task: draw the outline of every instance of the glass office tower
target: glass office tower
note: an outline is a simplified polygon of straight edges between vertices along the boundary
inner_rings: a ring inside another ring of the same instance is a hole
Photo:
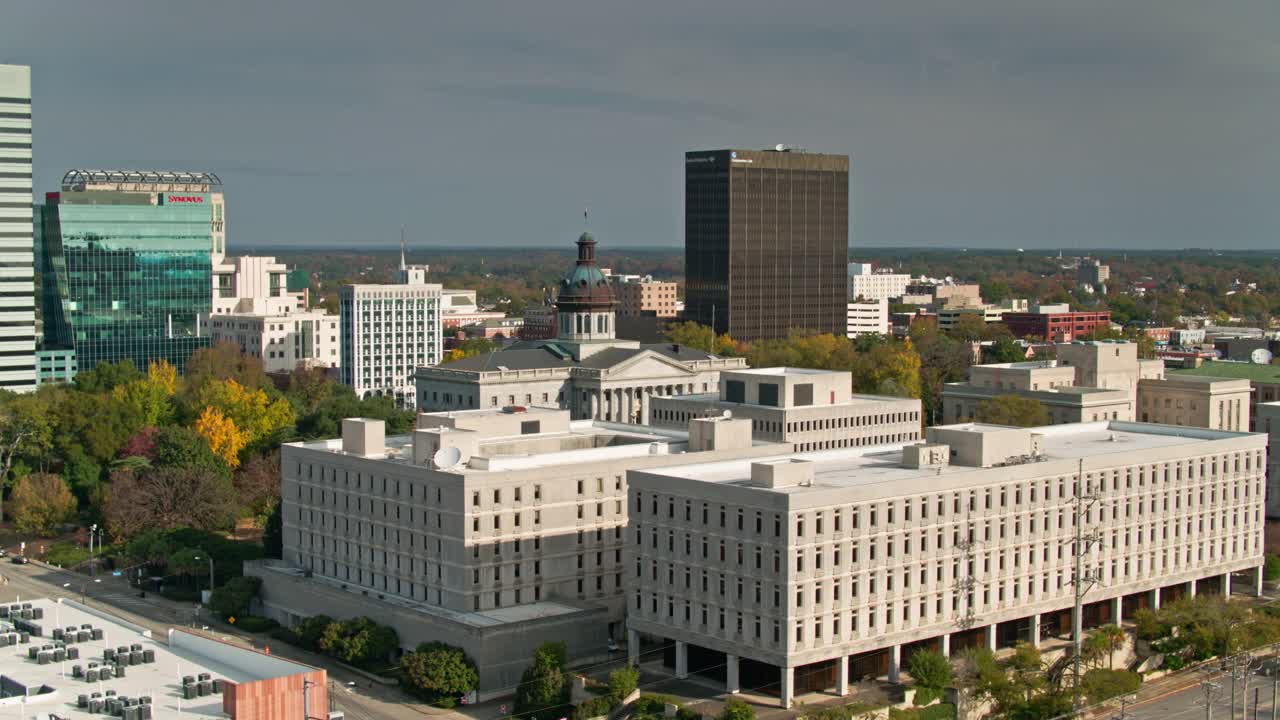
[[[201,321],[211,310],[212,256],[223,225],[223,199],[220,180],[211,173],[107,171],[72,170],[64,177],[61,192],[46,194],[39,263],[44,348],[74,348],[77,369],[91,369],[99,363],[129,359],[140,369],[161,358],[182,370],[191,352],[210,343]]]

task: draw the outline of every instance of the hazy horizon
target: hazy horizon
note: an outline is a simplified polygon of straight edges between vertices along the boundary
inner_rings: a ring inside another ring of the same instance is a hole
[[[1280,4],[1256,0],[1214,6],[1188,0],[1075,0],[1069,4],[1012,0],[772,3],[756,0],[606,6],[582,2],[432,4],[400,0],[354,5],[333,0],[194,4],[64,2],[8,4],[0,28],[0,62],[32,65],[36,200],[73,167],[212,170],[227,183],[227,248],[395,246],[402,224],[416,248],[568,246],[581,230],[584,207],[603,248],[679,247],[683,241],[683,154],[688,150],[789,144],[851,156],[851,247],[1062,250],[1203,248],[1268,251],[1280,222],[1280,147],[1273,126],[1280,113]]]

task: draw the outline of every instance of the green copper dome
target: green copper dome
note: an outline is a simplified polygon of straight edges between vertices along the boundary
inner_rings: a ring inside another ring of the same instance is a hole
[[[617,303],[613,290],[605,276],[596,265],[595,254],[596,241],[590,233],[584,232],[576,242],[578,249],[578,258],[576,264],[560,282],[556,305],[560,311],[576,311],[607,310],[613,308]]]

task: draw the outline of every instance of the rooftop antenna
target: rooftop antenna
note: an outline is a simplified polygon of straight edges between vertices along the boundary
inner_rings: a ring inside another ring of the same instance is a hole
[[[401,238],[400,239],[400,262],[399,269],[404,272],[407,268],[406,262],[405,239],[405,230],[402,224],[400,231]]]

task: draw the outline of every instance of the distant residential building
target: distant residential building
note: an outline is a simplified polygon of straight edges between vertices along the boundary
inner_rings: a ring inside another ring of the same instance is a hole
[[[219,260],[213,267],[213,315],[233,314],[280,315],[305,308],[299,301],[298,295],[289,291],[286,278],[288,270],[285,264],[276,262],[275,257],[249,256],[238,256]]]
[[[442,327],[446,329],[457,328],[465,326],[482,325],[491,320],[502,320],[507,319],[503,312],[481,310],[477,302],[476,290],[446,289],[442,290]]]
[[[605,272],[606,276],[612,285],[618,301],[617,317],[639,317],[649,315],[661,318],[674,318],[676,314],[677,292],[677,283],[673,282],[653,280],[652,276],[618,275]]]
[[[523,318],[502,316],[498,318],[489,318],[456,327],[458,331],[463,333],[468,337],[481,337],[490,339],[499,338],[515,339],[519,337],[524,323]]]
[[[997,307],[988,305],[970,307],[957,307],[939,308],[937,312],[938,328],[945,332],[953,329],[963,316],[974,316],[983,320],[986,324],[1000,322],[1005,311]]]
[[[1169,341],[1172,345],[1187,347],[1198,345],[1205,341],[1205,331],[1202,329],[1190,329],[1182,328],[1170,330]]]
[[[32,196],[32,114],[30,66],[0,64],[0,200],[0,251],[3,255],[3,265],[0,269],[0,389],[18,392],[33,391],[37,384],[37,333],[34,223],[39,220],[34,215]]]
[[[906,287],[905,295],[913,297],[928,297],[927,303],[932,305],[939,309],[949,307],[977,307],[983,304],[980,292],[980,286],[976,284],[919,282],[914,282]]]
[[[406,265],[402,251],[400,267],[396,276],[400,284],[360,284],[343,286],[340,291],[340,365],[342,382],[352,387],[358,397],[391,396],[399,407],[414,408],[416,401],[414,375],[417,368],[438,364],[442,358],[442,285],[426,283],[427,265]]]
[[[795,329],[840,335],[846,328],[849,183],[848,156],[818,154],[779,146],[777,151],[724,150],[688,152],[685,158],[685,224],[686,318],[743,341],[785,337]]]
[[[879,334],[888,335],[891,331],[888,301],[885,297],[874,300],[850,300],[847,304],[847,314],[846,337],[851,338],[866,334]]]
[[[1157,343],[1167,344],[1171,340],[1173,328],[1167,327],[1144,326],[1140,328],[1142,333],[1153,340]]]
[[[848,263],[847,268],[848,296],[850,300],[860,298],[869,300],[898,298],[905,294],[907,285],[911,283],[911,276],[907,274],[876,272],[871,263]]]
[[[77,372],[76,357],[73,349],[41,349],[35,352],[38,385],[46,384],[67,383],[73,382]]]
[[[1248,380],[1187,375],[1172,375],[1159,380],[1142,380],[1139,385],[1137,419],[1144,422],[1242,432],[1250,429],[1250,384]]]
[[[1104,285],[1109,281],[1110,273],[1109,266],[1101,264],[1099,260],[1083,260],[1077,268],[1077,283],[1081,285],[1096,288]]]
[[[1042,305],[1034,307],[1030,312],[1005,312],[1001,320],[1015,337],[1036,337],[1055,342],[1066,342],[1087,337],[1098,329],[1109,329],[1111,325],[1111,315],[1109,311],[1086,312],[1073,312],[1066,303],[1054,305]]]
[[[416,374],[419,408],[433,411],[463,409],[496,408],[512,405],[554,406],[570,410],[574,419],[595,419],[628,423],[643,422],[653,396],[711,391],[722,370],[745,367],[745,359],[724,358],[673,343],[646,344],[617,338],[616,298],[614,289],[597,266],[595,258],[596,241],[589,232],[578,237],[578,261],[560,282],[556,303],[556,337],[549,340],[522,340],[501,350],[451,362],[438,367],[419,367]]]
[[[523,316],[524,321],[519,335],[522,340],[542,340],[551,339],[556,336],[556,311],[554,305],[530,305],[525,308]]]
[[[212,315],[209,321],[209,333],[213,342],[229,342],[238,346],[243,353],[261,359],[265,372],[288,372],[300,367],[338,367],[340,363],[339,325],[340,317],[317,310],[268,315],[248,314]]]
[[[158,360],[166,360],[181,372],[191,353],[210,344],[205,324],[212,310],[213,256],[224,251],[224,199],[221,182],[215,174],[202,172],[70,170],[63,178],[60,192],[47,193],[42,219],[41,268],[41,309],[44,349],[74,349],[78,370],[89,370],[104,362],[130,361],[141,369]]]
[[[1253,417],[1255,432],[1268,434],[1269,446],[1280,446],[1280,401],[1259,402],[1254,408]],[[1280,452],[1269,451],[1267,461],[1266,517],[1270,520],[1280,519]],[[1267,551],[1273,553],[1280,551],[1280,547],[1272,547],[1269,541]]]

